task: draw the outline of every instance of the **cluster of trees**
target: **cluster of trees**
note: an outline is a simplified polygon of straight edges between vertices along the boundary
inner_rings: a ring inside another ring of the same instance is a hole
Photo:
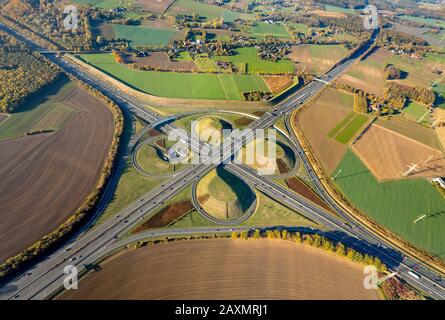
[[[38,53],[33,53],[22,43],[4,33],[0,32],[0,82],[3,84],[0,88],[0,112],[9,113],[13,113],[30,95],[38,92],[55,81],[60,74],[59,69],[50,63]]]
[[[246,240],[250,238],[257,239],[263,238],[270,239],[276,239],[293,241],[297,243],[305,244],[313,247],[320,248],[326,251],[334,253],[347,258],[352,261],[369,265],[374,265],[381,272],[386,272],[387,268],[385,264],[381,262],[379,258],[364,254],[355,250],[355,249],[346,247],[342,242],[334,242],[326,237],[317,233],[313,234],[305,234],[298,232],[290,232],[286,229],[278,230],[280,229],[267,230],[264,232],[256,228],[253,232],[244,231],[240,233],[236,232],[231,232],[231,239],[244,239]]]
[[[37,258],[37,257],[51,249],[74,232],[83,222],[86,217],[94,210],[105,188],[115,163],[119,148],[121,136],[123,131],[124,123],[124,119],[120,108],[112,101],[95,89],[79,81],[79,85],[96,97],[104,101],[112,113],[114,120],[114,132],[112,142],[106,159],[99,178],[95,187],[78,210],[53,232],[45,236],[30,247],[13,257],[9,259],[0,265],[0,278],[13,274],[19,270],[23,266]]]
[[[390,80],[401,79],[402,75],[402,71],[391,64],[388,64],[385,68],[385,70],[384,75],[385,79]]]
[[[244,97],[245,101],[261,101],[268,100],[272,98],[272,94],[270,93],[259,91],[251,91],[247,92],[243,92]]]
[[[354,105],[353,103],[354,111],[356,112],[363,113],[367,113],[368,111],[368,100],[365,94],[361,92],[354,94]]]
[[[284,58],[290,51],[291,46],[287,43],[282,42],[275,39],[276,38],[272,38],[267,41],[257,46],[258,52],[258,56],[260,59],[267,60],[275,62],[280,60]]]
[[[376,44],[390,50],[392,50],[409,54],[415,53],[421,55],[425,52],[430,50],[428,42],[424,40],[413,35],[398,31],[389,29],[385,29],[381,31],[376,41]]]
[[[392,99],[396,99],[398,98],[404,100],[408,99],[417,101],[427,105],[432,105],[434,102],[436,97],[434,92],[428,88],[420,87],[411,87],[403,85],[393,82],[391,82],[385,87],[384,94],[386,98]]]
[[[92,50],[92,38],[89,14],[89,8],[78,7],[77,28],[66,29],[64,22],[65,17],[63,4],[58,2],[46,0],[37,1],[27,0],[16,0],[6,4],[2,9],[2,14],[12,19],[16,22],[38,34],[44,38],[58,45],[60,48],[68,50]],[[16,4],[20,2],[20,7]]]

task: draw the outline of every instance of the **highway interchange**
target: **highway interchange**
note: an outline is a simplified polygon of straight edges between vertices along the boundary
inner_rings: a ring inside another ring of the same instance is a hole
[[[30,270],[24,272],[0,289],[0,299],[44,299],[50,297],[63,286],[64,268],[68,264],[77,266],[80,272],[86,271],[85,265],[92,264],[100,258],[129,243],[131,239],[135,241],[150,237],[184,234],[193,234],[197,230],[157,230],[121,240],[121,237],[179,192],[200,179],[220,163],[224,163],[226,169],[235,174],[260,191],[331,230],[336,232],[337,238],[350,245],[367,243],[370,249],[395,270],[399,271],[398,276],[437,299],[445,299],[445,289],[442,281],[437,273],[427,268],[390,245],[359,224],[340,208],[324,189],[297,140],[293,135],[293,140],[298,151],[298,155],[308,171],[320,194],[342,218],[340,219],[295,193],[244,166],[227,163],[236,149],[229,152],[230,158],[222,157],[223,152],[215,152],[212,164],[200,165],[190,165],[154,190],[133,202],[113,218],[94,228],[77,235],[62,248],[45,258]],[[122,108],[147,122],[152,127],[159,126],[165,133],[175,128],[162,117],[147,109],[132,97],[117,89],[69,61],[55,55],[50,54],[46,56],[65,71],[97,89],[117,103]],[[288,127],[290,113],[320,92],[331,81],[337,77],[355,62],[355,57],[350,57],[334,68],[319,80],[313,81],[295,93],[251,124],[252,129],[263,129],[271,126],[280,118],[284,116]],[[125,162],[120,159],[116,172],[110,181],[98,209],[103,210],[111,198]],[[220,227],[201,230],[199,232],[217,233],[239,228]],[[415,279],[407,273],[415,268],[421,278]],[[0,24],[0,28],[18,36],[15,32]],[[189,142],[189,135],[181,138]],[[234,143],[227,145],[232,148]],[[131,144],[126,151],[131,149]]]

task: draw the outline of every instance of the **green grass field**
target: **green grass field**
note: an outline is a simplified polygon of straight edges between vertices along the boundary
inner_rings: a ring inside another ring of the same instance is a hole
[[[44,130],[50,130],[55,131],[60,130],[67,121],[75,114],[75,110],[63,103],[64,97],[75,87],[75,83],[65,79],[56,83],[46,90],[47,95],[41,95],[28,102],[19,108],[17,112],[11,114],[7,121],[0,123],[0,139],[11,138],[22,136],[31,131]]]
[[[109,9],[122,6],[126,7],[129,3],[133,3],[133,1],[131,0],[73,0],[72,2],[79,4],[90,4],[91,6],[105,9]]]
[[[150,178],[144,176],[138,172],[133,166],[130,159],[128,161],[125,169],[120,179],[115,193],[112,200],[96,223],[99,224],[112,217],[131,203],[163,182],[163,180]]]
[[[360,114],[355,114],[355,115],[338,133],[335,137],[336,138],[334,139],[343,144],[346,144],[351,141],[354,136],[358,133],[359,129],[363,127],[363,125],[369,120],[368,116]]]
[[[255,91],[270,92],[260,75],[217,74],[209,74],[166,72],[142,71],[136,70],[116,62],[114,58],[111,54],[89,54],[80,56],[81,59],[96,67],[130,86],[143,92],[158,96],[174,98],[199,99],[238,100],[243,100],[242,92]]]
[[[115,33],[117,39],[125,39],[129,41],[132,46],[163,46],[167,45],[172,37],[175,33],[175,31],[163,29],[159,29],[151,28],[143,26],[137,26],[125,25],[113,24],[112,27]]]
[[[294,72],[294,63],[289,60],[282,60],[275,62],[259,59],[258,54],[258,50],[253,47],[242,48],[236,49],[234,55],[228,56],[216,56],[212,58],[215,61],[224,61],[231,62],[237,65],[246,63],[246,72],[254,74],[256,73],[267,74],[273,74],[290,73]]]
[[[409,179],[379,183],[372,174],[353,152],[348,150],[333,175],[337,175],[335,181],[341,191],[355,204],[378,222],[384,225],[410,242],[439,256],[443,259],[445,258],[445,243],[443,233],[445,226],[445,200],[427,179]],[[424,214],[428,214],[428,218],[415,224],[413,222],[417,217]]]
[[[428,111],[425,105],[422,104],[415,101],[410,101],[408,105],[403,109],[403,114],[407,116],[407,118],[412,119],[410,120],[416,121],[422,117],[425,116],[423,121],[421,122],[429,123],[429,118],[424,114],[428,112]]]
[[[427,25],[438,26],[445,28],[445,21],[440,20],[436,19],[419,17],[406,15],[401,15],[403,16],[399,16],[399,18]]]
[[[341,121],[329,132],[328,137],[330,138],[334,138],[341,129],[350,121],[351,121],[355,114],[354,112],[351,112]]]
[[[249,14],[240,13],[229,10],[216,6],[209,5],[207,4],[192,0],[176,0],[172,5],[167,12],[169,14],[186,14],[191,15],[194,13],[198,13],[202,17],[208,20],[221,17],[226,22],[232,22],[236,19],[240,18],[244,19],[249,20],[253,19],[253,15]]]
[[[288,32],[283,24],[271,24],[263,22],[259,22],[254,26],[252,27],[250,31],[251,35],[255,37],[262,38],[268,36],[273,36],[277,38],[287,39],[291,39],[291,35]]]
[[[288,23],[288,25],[293,31],[298,32],[304,34],[308,34],[308,32],[310,28],[307,26],[303,24],[299,23]]]
[[[345,8],[329,5],[324,5],[326,11],[342,13],[351,14],[355,13],[355,10],[353,9]]]

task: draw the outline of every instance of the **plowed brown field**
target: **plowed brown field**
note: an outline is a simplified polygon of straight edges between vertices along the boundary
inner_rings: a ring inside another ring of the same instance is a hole
[[[445,175],[445,163],[442,152],[420,143],[388,129],[374,124],[352,147],[355,152],[377,178],[381,180],[390,179],[398,179],[408,169],[408,165],[415,163],[419,164],[419,171],[411,173],[409,177],[436,177]]]
[[[333,89],[329,89],[324,91],[318,99],[312,104],[303,109],[296,118],[297,125],[299,126],[324,168],[329,174],[333,172],[342,158],[346,150],[346,146],[328,137],[329,132],[343,119],[352,111],[352,105],[342,102],[341,95],[339,92]]]
[[[4,261],[13,255],[26,248],[45,235],[52,231],[73,214],[92,190],[99,175],[110,146],[113,134],[113,118],[111,113],[101,102],[78,87],[74,86],[71,93],[67,94],[63,103],[74,109],[76,113],[61,131],[50,134],[42,134],[7,140],[0,141],[0,261]]]
[[[374,290],[365,290],[363,284],[363,266],[314,248],[288,241],[264,240],[204,240],[173,242],[163,245],[157,245],[140,249],[123,254],[102,265],[102,270],[91,274],[79,282],[79,290],[72,290],[62,295],[62,299],[379,299],[378,293]]]

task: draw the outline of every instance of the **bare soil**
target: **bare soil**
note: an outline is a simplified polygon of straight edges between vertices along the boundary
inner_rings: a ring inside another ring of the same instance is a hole
[[[152,68],[161,70],[182,71],[190,72],[194,71],[198,71],[198,67],[196,65],[193,61],[183,61],[175,62],[170,60],[166,52],[151,52],[148,57],[135,57],[128,55],[124,58],[126,63],[133,63],[140,66],[148,66]]]
[[[274,95],[277,94],[291,86],[293,83],[293,78],[290,76],[263,76],[263,78],[266,84],[270,90]]]
[[[107,156],[113,135],[113,118],[111,112],[98,100],[79,88],[74,87],[72,92],[66,96],[64,103],[77,111],[63,129],[53,134],[42,134],[20,138],[0,141],[0,211],[0,261],[4,261],[29,246],[42,237],[55,229],[70,216],[74,213],[93,189],[101,171],[104,161]]]
[[[323,92],[317,101],[303,109],[296,118],[297,125],[299,126],[322,165],[325,171],[329,174],[333,172],[342,158],[346,150],[346,146],[334,140],[327,137],[330,131],[343,119],[347,116],[352,109],[339,103],[334,89],[328,89]]]
[[[177,202],[167,206],[162,209],[155,215],[144,223],[133,230],[133,233],[141,232],[141,231],[154,228],[160,228],[168,226],[173,222],[182,217],[189,212],[195,208],[189,199],[185,201]]]
[[[363,285],[363,266],[318,249],[288,241],[278,240],[228,240],[208,240],[180,241],[146,247],[119,255],[114,259],[103,264],[101,271],[95,272],[80,281],[78,290],[71,290],[63,294],[59,299],[157,299],[161,300],[174,299],[348,299],[379,299],[378,291],[365,289]]]
[[[327,210],[331,210],[329,206],[315,193],[305,184],[299,179],[295,177],[293,177],[286,180],[286,183],[290,189],[301,195],[314,203]]]

